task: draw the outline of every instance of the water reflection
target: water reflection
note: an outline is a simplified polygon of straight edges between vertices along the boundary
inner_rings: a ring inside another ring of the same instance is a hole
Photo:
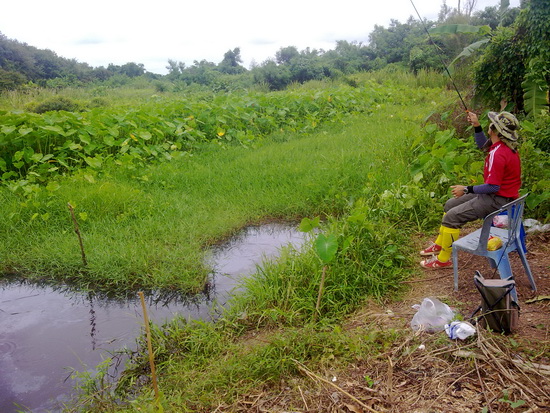
[[[14,280],[5,280],[0,286],[0,412],[31,411],[35,413],[60,411],[59,406],[68,399],[75,382],[70,378],[72,370],[93,372],[95,367],[107,358],[115,356],[119,364],[123,362],[125,352],[133,350],[143,324],[143,315],[137,294],[125,299],[116,299],[90,292],[83,293],[64,286],[43,285]],[[192,319],[212,320],[216,317],[215,310],[226,303],[242,275],[253,273],[262,260],[275,256],[282,245],[292,244],[296,247],[304,242],[303,234],[286,225],[272,224],[261,227],[249,227],[229,242],[213,249],[209,261],[213,268],[213,273],[204,291],[192,296],[184,296],[175,291],[151,291],[145,296],[150,320],[158,324],[162,324],[177,315]],[[116,365],[111,374],[116,374]]]

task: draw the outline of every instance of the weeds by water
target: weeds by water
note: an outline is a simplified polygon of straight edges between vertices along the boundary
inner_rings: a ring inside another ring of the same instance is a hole
[[[286,143],[266,140],[255,148],[221,147],[217,144],[203,145],[202,149],[165,163],[130,168],[104,165],[101,171],[88,169],[51,182],[46,186],[21,182],[21,188],[1,189],[4,219],[0,221],[0,231],[7,235],[0,240],[1,267],[3,271],[12,270],[30,277],[69,281],[83,287],[125,293],[129,290],[158,288],[183,290],[189,292],[201,290],[209,270],[203,262],[203,248],[228,236],[248,224],[273,219],[297,220],[304,216],[340,214],[353,199],[359,197],[366,181],[374,187],[382,187],[405,171],[405,164],[380,155],[400,146],[395,143],[412,132],[420,116],[409,110],[381,109],[376,119],[370,119],[367,131],[361,118],[345,127],[335,125],[311,135],[294,134]],[[83,269],[78,244],[67,208],[68,201],[73,205],[79,224],[88,263]],[[381,173],[379,168],[391,168],[391,174]],[[388,134],[389,129],[398,130],[398,134]]]
[[[200,239],[204,245],[247,223],[272,218],[293,219],[320,216],[324,222],[322,230],[338,239],[339,249],[327,272],[324,293],[316,310],[322,265],[318,257],[309,249],[299,252],[287,248],[277,262],[267,263],[253,276],[244,282],[243,293],[235,296],[221,318],[214,324],[176,320],[165,326],[153,329],[153,339],[161,390],[170,396],[163,399],[163,409],[171,411],[191,411],[215,409],[217,405],[231,403],[241,394],[291,377],[299,372],[298,363],[319,367],[338,364],[376,352],[399,338],[393,331],[348,335],[338,326],[344,317],[359,306],[367,296],[381,298],[390,291],[398,291],[400,283],[408,274],[407,247],[411,216],[418,216],[417,225],[426,225],[424,211],[435,203],[429,196],[412,203],[406,188],[408,173],[406,141],[420,133],[419,123],[427,109],[404,105],[402,101],[399,106],[381,106],[367,118],[349,119],[345,127],[332,127],[314,135],[274,142],[267,141],[253,150],[233,148],[219,152],[214,149],[197,153],[193,157],[149,169],[140,189],[165,206],[164,212],[168,218],[178,214],[179,219],[169,219],[170,225],[180,228],[176,233],[191,232],[190,243]],[[125,398],[137,397],[139,406],[151,405],[151,395],[144,391],[142,379],[148,375],[147,358],[138,356],[120,383],[119,390],[131,391]],[[403,193],[396,199],[383,191]],[[194,229],[183,225],[188,219],[193,221]],[[169,238],[175,232],[167,230],[165,236]]]
[[[208,270],[203,263],[202,248],[227,237],[246,225],[272,219],[296,220],[319,216],[324,223],[322,230],[338,239],[339,250],[326,275],[325,288],[315,320],[322,264],[311,250],[298,253],[287,249],[278,262],[267,264],[246,282],[244,293],[234,297],[227,312],[215,324],[177,321],[152,330],[164,411],[206,411],[229,405],[241,394],[289,380],[299,372],[298,365],[333,368],[380,351],[403,337],[391,330],[353,334],[341,330],[340,322],[368,297],[380,298],[390,292],[398,294],[401,283],[411,272],[409,253],[411,232],[434,226],[441,205],[432,183],[445,184],[442,174],[450,174],[456,165],[435,146],[422,146],[422,139],[433,139],[429,130],[421,131],[421,122],[434,107],[441,90],[385,87],[366,113],[347,118],[345,123],[323,127],[310,134],[280,132],[247,148],[210,143],[169,162],[128,168],[105,168],[99,173],[88,170],[66,177],[48,189],[26,186],[24,198],[0,190],[9,220],[3,221],[1,231],[12,236],[1,240],[2,268],[13,268],[30,275],[44,277],[46,272],[63,281],[67,274],[78,275],[78,282],[91,287],[125,291],[137,287],[160,287],[191,291],[201,288]],[[115,398],[113,390],[98,401],[106,410],[133,411],[156,407],[147,386],[147,358],[138,355],[120,383]],[[78,246],[64,205],[70,200],[79,218],[89,264],[87,269],[81,268]],[[422,151],[426,156],[412,176],[409,163]],[[472,172],[466,159],[458,172],[470,177]],[[132,403],[117,404],[114,400],[135,399]]]

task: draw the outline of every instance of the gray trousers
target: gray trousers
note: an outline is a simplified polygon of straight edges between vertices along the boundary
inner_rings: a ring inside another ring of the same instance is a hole
[[[483,219],[489,214],[499,209],[507,203],[512,201],[512,199],[491,194],[467,194],[457,198],[451,198],[445,203],[444,210],[446,213],[442,220],[442,225],[446,227],[456,229],[460,228],[467,223],[479,219]]]

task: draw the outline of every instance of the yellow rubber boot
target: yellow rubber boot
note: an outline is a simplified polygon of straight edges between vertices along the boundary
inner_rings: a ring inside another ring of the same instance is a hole
[[[438,256],[438,260],[441,262],[447,262],[451,258],[452,248],[452,243],[459,238],[460,229],[449,228],[442,226],[441,231],[441,245],[442,249]]]
[[[440,246],[442,246],[443,238],[444,226],[441,226],[439,230],[438,236],[437,237],[434,243]]]
[[[442,225],[441,224],[439,231],[439,233],[437,237],[435,242],[434,243],[440,246],[442,246],[443,238],[442,234],[443,234],[445,227]],[[443,216],[443,218],[446,214],[444,211]]]

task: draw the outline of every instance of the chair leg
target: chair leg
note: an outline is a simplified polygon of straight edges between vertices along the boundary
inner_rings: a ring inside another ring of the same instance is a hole
[[[458,291],[458,250],[456,247],[452,249],[452,252],[453,268],[454,274],[454,291]]]
[[[500,276],[501,279],[506,279],[512,277],[513,275],[507,253],[503,253],[499,259],[498,262],[498,269]]]
[[[519,255],[525,271],[529,280],[531,287],[532,291],[537,291],[537,288],[535,283],[534,278],[528,263],[527,260],[526,256],[522,248],[521,247],[517,249],[518,255]]]
[[[497,264],[494,259],[493,259],[490,257],[486,257],[488,262],[490,266],[490,268],[495,269],[497,268]]]

